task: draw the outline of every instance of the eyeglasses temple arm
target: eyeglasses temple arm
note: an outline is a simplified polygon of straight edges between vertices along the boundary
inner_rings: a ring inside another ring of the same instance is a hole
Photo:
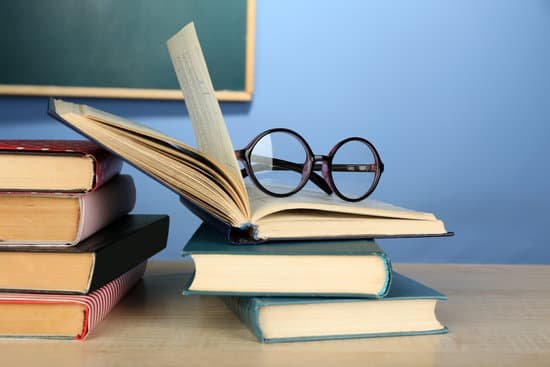
[[[274,170],[287,170],[289,169],[297,172],[302,173],[303,169],[302,165],[291,162],[284,160],[273,158],[272,162]],[[332,190],[323,178],[319,175],[312,171],[308,179],[312,181],[316,185],[327,194],[332,194],[333,192]]]
[[[332,171],[339,172],[377,172],[379,168],[376,163],[370,164],[335,164],[333,163],[331,167]],[[320,170],[322,165],[317,164],[314,167],[315,170]],[[383,166],[384,165],[380,165],[381,171]]]

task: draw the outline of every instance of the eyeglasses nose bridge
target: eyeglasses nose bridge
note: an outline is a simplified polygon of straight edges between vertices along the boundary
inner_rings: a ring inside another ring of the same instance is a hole
[[[335,191],[332,181],[330,178],[329,167],[329,157],[325,155],[314,155],[313,158],[314,166],[316,161],[317,162],[321,162],[321,172],[324,179],[332,191]]]

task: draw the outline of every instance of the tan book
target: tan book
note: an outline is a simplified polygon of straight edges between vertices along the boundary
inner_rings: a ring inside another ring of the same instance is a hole
[[[259,342],[266,343],[292,342],[320,340],[424,335],[445,333],[449,330],[439,322],[435,311],[437,303],[448,299],[445,295],[410,278],[394,272],[390,290],[386,298],[378,299],[308,297],[268,297],[262,296],[250,297],[240,296],[223,298],[227,305],[255,335]]]
[[[99,188],[119,173],[122,165],[122,160],[91,141],[85,140],[0,140],[0,192],[55,192],[82,193],[95,190]]]
[[[344,238],[445,235],[447,231],[443,222],[430,213],[414,211],[369,199],[354,203],[346,202],[332,195],[303,189],[297,194],[283,199],[269,196],[243,180],[219,105],[216,99],[193,24],[191,22],[167,42],[176,72],[184,94],[198,144],[198,150],[178,140],[147,127],[112,114],[84,105],[80,105],[54,99],[50,100],[49,111],[51,115],[109,150],[179,194],[183,203],[196,214],[224,232],[231,241],[241,243],[283,239],[320,238]]]
[[[59,246],[74,245],[132,210],[135,202],[135,188],[132,178],[127,175],[120,175],[98,189],[84,194],[52,194],[42,193],[36,194],[22,193],[0,194],[0,246]]]
[[[235,246],[230,244],[219,234],[203,223],[185,246],[182,255],[191,257],[195,270],[184,286],[184,294],[229,295],[289,296],[354,297],[380,298],[385,296],[389,288],[392,271],[390,259],[374,240],[367,239],[334,241],[320,241],[280,242],[250,246]]]
[[[75,246],[36,247],[26,246],[22,247],[16,246],[4,247],[0,246],[0,292],[65,293],[85,294],[95,290],[162,250],[166,245],[168,234],[168,216],[160,215],[127,215],[92,235]]]
[[[101,287],[86,295],[25,293],[18,293],[0,292],[0,338],[11,338],[71,339],[83,340],[108,314],[111,310],[142,277],[147,266],[144,261]]]

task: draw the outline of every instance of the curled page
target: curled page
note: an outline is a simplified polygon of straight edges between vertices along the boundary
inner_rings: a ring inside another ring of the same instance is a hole
[[[244,183],[236,160],[232,143],[216,97],[206,64],[193,23],[190,23],[167,41],[168,48],[175,71],[184,96],[198,145],[199,150],[207,154],[226,166],[244,188]]]

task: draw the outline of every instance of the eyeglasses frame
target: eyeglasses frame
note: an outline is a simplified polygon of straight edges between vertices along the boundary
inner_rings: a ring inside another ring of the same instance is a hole
[[[384,165],[377,150],[372,143],[365,139],[360,137],[349,137],[338,142],[330,151],[328,155],[315,155],[312,150],[303,137],[294,131],[286,128],[274,128],[265,131],[257,135],[247,146],[242,149],[235,151],[236,159],[242,162],[244,167],[241,171],[243,178],[249,176],[253,182],[262,192],[275,197],[287,197],[295,194],[301,190],[309,180],[310,180],[326,193],[330,194],[334,193],[342,199],[351,202],[357,202],[362,200],[369,196],[376,188],[384,170]],[[306,153],[306,160],[302,166],[294,163],[274,158],[272,163],[275,163],[274,170],[290,169],[301,173],[301,180],[295,189],[287,193],[278,193],[270,191],[263,186],[257,178],[251,165],[251,153],[259,141],[268,134],[276,133],[278,132],[287,133],[294,137],[300,142]],[[375,172],[375,177],[368,190],[361,196],[357,198],[350,198],[342,194],[338,189],[334,182],[333,171],[340,172],[350,172],[354,171],[363,172]],[[341,164],[333,165],[333,159],[338,150],[342,146],[351,141],[358,141],[364,143],[371,151],[375,160],[375,164]],[[315,170],[321,170],[322,176],[316,173]]]

